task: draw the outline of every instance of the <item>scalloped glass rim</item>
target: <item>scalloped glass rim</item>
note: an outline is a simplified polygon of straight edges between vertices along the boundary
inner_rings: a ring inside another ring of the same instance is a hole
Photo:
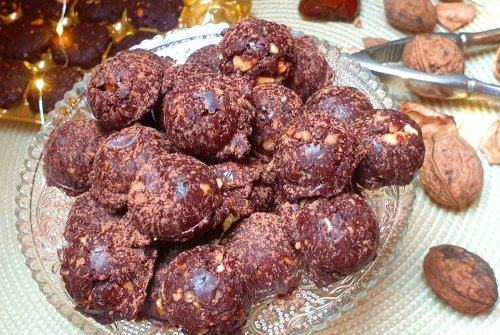
[[[85,101],[86,84],[89,77],[88,73],[82,81],[74,85],[73,89],[65,94],[64,98],[48,116],[47,121],[30,146],[20,174],[21,178],[16,199],[16,210],[18,237],[26,262],[41,290],[61,314],[86,333],[93,334],[182,334],[176,330],[160,331],[149,323],[120,322],[107,326],[103,326],[75,311],[71,300],[61,285],[57,252],[61,238],[61,231],[71,200],[53,188],[47,188],[43,177],[41,160],[44,145],[54,128],[61,122],[77,114],[84,117],[93,117]],[[255,306],[245,329],[245,334],[308,334],[325,328],[329,322],[338,319],[342,313],[353,308],[357,300],[364,296],[367,290],[375,285],[378,279],[394,256],[408,225],[415,198],[415,183],[402,187],[388,187],[376,192],[366,192],[367,197],[381,223],[382,236],[376,260],[359,272],[325,289],[318,289],[305,278],[300,287],[286,299],[269,300]],[[324,52],[329,63],[342,75],[335,79],[335,84],[355,86],[367,94],[376,108],[398,108],[396,102],[385,86],[373,75],[326,41],[313,37],[320,49]],[[216,42],[226,24],[210,25],[178,30],[142,42],[137,48],[149,49],[163,56],[168,55],[182,63],[191,52],[205,45]],[[303,36],[301,32],[294,32],[294,36]],[[44,226],[42,230],[39,224],[43,221]]]

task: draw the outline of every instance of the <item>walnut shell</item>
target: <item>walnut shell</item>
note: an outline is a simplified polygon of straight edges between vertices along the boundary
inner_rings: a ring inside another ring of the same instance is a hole
[[[431,138],[433,134],[439,131],[457,131],[456,123],[453,117],[445,114],[440,113],[428,107],[412,102],[406,102],[401,104],[401,110],[416,122],[420,127],[422,132],[422,136],[425,141]]]
[[[417,33],[432,31],[436,24],[437,20],[436,10],[430,0],[384,0],[386,16],[390,24],[398,29],[405,31]]]
[[[498,290],[494,272],[487,262],[477,255],[460,247],[449,245],[440,245],[430,249],[424,260],[423,264],[425,277],[436,295],[449,305],[458,311],[466,314],[473,315],[484,313],[491,309],[495,304],[498,298]]]
[[[500,46],[497,52],[496,57],[496,58],[494,66],[494,73],[497,79],[500,80]]]
[[[425,141],[426,149],[424,163],[420,171],[420,181],[427,195],[440,206],[456,210],[462,210],[468,207],[474,203],[481,193],[483,181],[483,171],[481,163],[474,149],[455,132],[437,132],[429,140]]]
[[[435,7],[437,15],[437,19],[440,25],[441,25],[449,31],[452,32],[460,28],[473,21],[476,15],[476,5],[468,3],[458,3],[441,3],[436,5]]]
[[[490,164],[500,164],[500,119],[493,122],[481,140],[480,145],[480,149],[483,153]]]
[[[437,75],[454,74],[463,74],[465,66],[464,57],[461,51],[455,43],[449,39],[441,36],[424,34],[425,35],[416,35],[405,47],[403,54],[403,65],[415,70]]]

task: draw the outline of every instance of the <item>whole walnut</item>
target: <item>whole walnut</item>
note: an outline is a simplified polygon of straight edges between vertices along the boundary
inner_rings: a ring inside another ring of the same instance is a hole
[[[420,172],[420,181],[427,195],[437,204],[446,208],[457,210],[462,210],[468,207],[474,203],[481,193],[483,181],[483,169],[480,161],[474,149],[463,139],[455,132],[439,132],[434,134],[429,140],[425,141],[426,150],[424,162]]]
[[[494,272],[487,262],[477,255],[460,247],[451,245],[440,245],[430,249],[424,260],[423,264],[425,277],[436,295],[449,305],[458,311],[466,314],[473,315],[484,313],[490,310],[495,304],[498,298],[498,290]]]
[[[433,30],[437,22],[437,17],[435,8],[430,0],[384,0],[386,16],[390,24],[396,28],[405,31],[417,33],[428,32]]]
[[[416,35],[405,47],[403,54],[403,65],[415,70],[437,75],[456,74],[464,73],[465,64],[463,54],[454,42],[447,38],[440,36],[426,34],[422,35]]]

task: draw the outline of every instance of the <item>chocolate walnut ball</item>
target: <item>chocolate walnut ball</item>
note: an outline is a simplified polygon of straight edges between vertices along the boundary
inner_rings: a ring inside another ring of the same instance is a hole
[[[167,328],[171,326],[166,314],[161,304],[162,300],[161,296],[163,288],[162,287],[164,281],[168,273],[168,267],[177,256],[184,251],[188,249],[182,245],[180,246],[173,246],[166,249],[158,247],[158,256],[155,264],[153,276],[149,284],[147,292],[147,298],[141,312],[141,316],[145,319],[162,328]]]
[[[153,273],[153,268],[157,250],[146,246],[149,242],[146,238],[123,224],[119,225],[102,223],[103,231],[97,232],[92,230],[77,236],[64,247],[59,254],[61,265],[61,275],[68,293],[75,301],[77,310],[103,324],[107,324],[124,319],[131,320],[135,318],[140,310],[146,298],[146,291],[148,283]]]
[[[252,119],[252,126],[253,130],[250,139],[253,151],[263,160],[268,161],[272,158],[277,143],[284,128],[302,114],[302,101],[294,92],[281,85],[271,84],[269,85],[262,85],[254,87],[250,99],[252,105],[256,108],[256,112]]]
[[[164,60],[151,52],[142,50],[135,50],[131,51],[124,51],[95,67],[89,80],[87,91],[87,98],[93,114],[101,126],[113,129],[126,127],[139,120],[158,102],[165,64]]]
[[[215,73],[220,72],[220,69],[218,56],[219,50],[219,46],[213,44],[201,48],[195,51],[190,55],[186,61],[186,64],[195,64],[200,66],[204,66],[210,69]]]
[[[327,86],[331,85],[335,74],[334,70],[329,65],[325,58],[325,56],[318,48],[318,47],[312,38],[307,36],[294,39],[296,56],[296,62],[295,73],[287,81],[285,85],[297,93],[304,102],[315,92]]]
[[[377,221],[369,205],[357,194],[345,193],[331,200],[322,198],[306,205],[295,214],[293,224],[299,235],[299,242],[302,248],[302,255],[306,269],[311,280],[318,286],[327,286],[361,269],[375,258],[379,239],[379,229]]]
[[[294,73],[295,61],[295,54],[293,41],[289,27],[272,22],[253,18],[248,18],[240,21],[222,32],[223,38],[219,46],[219,54],[220,66],[222,73],[227,75],[238,74],[244,74],[255,80],[259,84],[280,83]]]
[[[406,115],[396,110],[386,109],[374,110],[373,115],[367,120],[363,128],[363,137],[362,144],[366,151],[366,155],[355,171],[353,181],[365,188],[374,189],[390,185],[406,185],[412,181],[416,172],[423,164],[425,149],[421,131],[417,123]]]
[[[272,186],[266,179],[264,167],[259,162],[244,163],[226,162],[211,167],[215,174],[217,185],[221,192],[222,200],[222,204],[217,213],[224,219],[231,215],[234,219],[239,219],[247,217],[257,211],[269,211],[272,205],[273,193]]]
[[[314,113],[306,111],[303,117],[299,118],[286,129],[278,144],[273,161],[273,169],[277,175],[277,186],[278,196],[285,201],[293,202],[302,198],[318,196],[333,196],[341,193],[349,187],[351,178],[355,168],[364,156],[358,145],[357,141],[343,124],[338,122],[327,113]]]
[[[179,154],[166,154],[161,157],[149,160],[137,171],[135,180],[131,186],[128,196],[128,216],[132,224],[142,233],[154,239],[165,241],[186,241],[201,233],[213,230],[222,222],[217,221],[214,212],[220,205],[221,200],[214,175],[206,165],[191,157]]]
[[[108,133],[100,129],[95,121],[81,119],[67,121],[54,130],[45,147],[45,154],[43,158],[44,165],[43,167],[48,186],[56,187],[60,189],[70,196],[75,196],[86,192],[91,186],[91,184],[89,176],[92,170],[92,166],[95,155],[99,147],[108,135]]]
[[[91,174],[92,185],[90,192],[95,196],[99,203],[109,211],[114,212],[126,207],[128,194],[131,185],[135,178],[136,173],[141,167],[152,159],[166,153],[173,152],[172,146],[163,134],[156,130],[151,128],[139,126],[133,126],[111,134],[100,147],[96,154],[93,165],[94,168]]]
[[[227,335],[240,333],[242,328],[245,324],[252,301],[252,294],[248,291],[250,287],[245,275],[238,267],[238,260],[222,246],[212,245],[198,247],[187,251],[179,255],[167,268],[162,287],[161,298],[161,305],[164,312],[173,325],[178,326],[187,334]]]
[[[307,101],[305,105],[305,109],[317,112],[326,112],[333,116],[335,120],[343,122],[353,122],[357,120],[361,120],[365,117],[371,114],[373,108],[369,99],[360,91],[354,87],[342,86],[328,86],[314,93]]]
[[[117,215],[109,214],[89,192],[87,192],[77,197],[71,208],[65,226],[63,235],[66,241],[70,242],[80,236],[87,234],[96,234],[108,230],[111,226],[115,226],[121,224],[122,215]]]
[[[285,294],[298,286],[301,276],[299,255],[294,245],[293,239],[288,231],[289,227],[287,222],[277,215],[266,213],[254,213],[247,219],[241,222],[237,227],[227,238],[226,245],[229,251],[233,253],[240,262],[243,267],[247,268],[252,284],[252,288],[255,292],[255,297],[257,301],[265,299],[271,296]]]
[[[181,85],[176,86],[172,92],[164,98],[162,109],[163,113],[163,124],[167,136],[180,152],[208,161],[222,161],[232,158],[240,159],[251,150],[247,137],[251,132],[250,120],[254,113],[254,108],[246,98],[248,96],[250,87],[246,81],[213,74],[206,74],[185,79]]]

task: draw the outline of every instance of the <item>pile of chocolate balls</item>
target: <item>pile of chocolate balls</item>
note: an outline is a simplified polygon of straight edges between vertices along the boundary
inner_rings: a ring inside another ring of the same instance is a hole
[[[79,311],[103,324],[125,319],[149,320],[162,327],[180,327],[185,334],[238,334],[245,324],[252,305],[269,297],[287,294],[298,286],[302,275],[306,275],[318,286],[326,286],[360,270],[375,259],[380,235],[377,218],[358,190],[408,184],[423,161],[424,145],[418,125],[399,111],[373,108],[369,99],[356,88],[333,85],[334,72],[310,37],[293,38],[289,27],[258,19],[245,19],[223,31],[221,44],[207,46],[193,53],[184,65],[143,50],[124,51],[95,68],[88,83],[86,96],[95,119],[73,118],[56,128],[45,147],[44,170],[48,185],[57,187],[76,199],[69,214],[64,234],[67,244],[59,251],[62,278]]]

